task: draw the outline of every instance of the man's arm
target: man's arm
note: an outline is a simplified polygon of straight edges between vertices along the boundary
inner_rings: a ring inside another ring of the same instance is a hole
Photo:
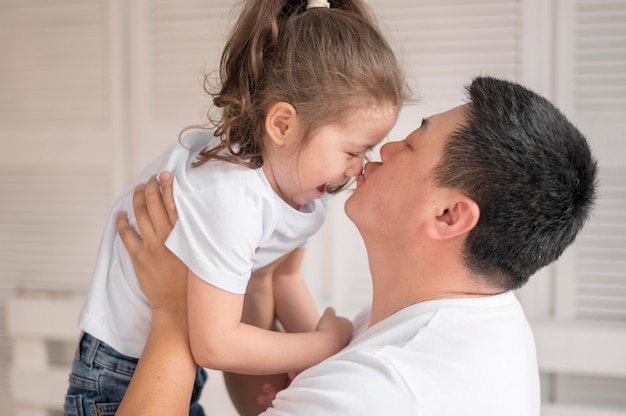
[[[197,367],[192,358],[187,332],[186,279],[187,268],[165,247],[164,242],[177,218],[172,196],[171,173],[160,177],[163,187],[165,206],[157,180],[152,177],[145,187],[141,186],[134,191],[133,203],[141,238],[131,228],[124,213],[117,216],[117,229],[131,257],[139,281],[152,309],[152,320],[147,342],[126,394],[116,414],[121,416],[162,415],[187,416]]]

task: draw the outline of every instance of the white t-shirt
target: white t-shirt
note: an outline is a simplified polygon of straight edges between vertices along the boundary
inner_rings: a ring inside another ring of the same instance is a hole
[[[419,303],[408,307],[369,328],[369,309],[355,319],[355,334],[352,341],[344,350],[298,375],[288,388],[279,393],[265,416],[324,416],[341,415],[378,416],[382,415],[399,416],[408,415],[431,416],[538,416],[540,412],[539,380],[534,341],[530,328],[519,303],[511,291],[493,297],[440,300]]]
[[[167,169],[174,174],[174,193],[179,218],[166,243],[167,247],[178,256],[196,275],[215,286],[233,293],[244,293],[251,273],[306,243],[323,223],[329,203],[329,195],[313,201],[298,210],[291,207],[273,191],[261,168],[255,169],[220,161],[211,161],[193,169],[191,165],[198,151],[215,138],[207,132],[197,131],[184,136],[183,144],[171,148],[146,168],[115,204],[106,226],[87,299],[81,313],[79,324],[82,330],[103,341],[122,353],[134,357],[140,357],[148,334],[151,314],[149,304],[141,291],[131,261],[115,229],[115,217],[118,211],[128,211],[130,224],[135,224],[132,203],[133,190],[137,184],[146,182],[151,176]]]

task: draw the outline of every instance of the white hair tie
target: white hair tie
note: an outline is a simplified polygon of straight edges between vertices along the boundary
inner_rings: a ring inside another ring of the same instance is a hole
[[[318,8],[323,7],[327,8],[331,7],[329,1],[323,0],[308,0],[306,8],[307,10],[313,8]]]

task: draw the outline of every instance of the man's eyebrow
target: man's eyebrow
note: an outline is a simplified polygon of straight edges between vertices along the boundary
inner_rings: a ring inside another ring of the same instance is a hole
[[[429,118],[422,118],[422,122],[421,127],[425,128],[423,129],[428,129],[430,123]]]

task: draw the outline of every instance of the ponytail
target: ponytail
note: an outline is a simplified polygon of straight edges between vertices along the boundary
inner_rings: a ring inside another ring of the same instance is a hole
[[[307,9],[307,0],[247,0],[242,3],[242,9],[223,51],[220,64],[218,89],[212,93],[205,77],[205,88],[212,97],[214,106],[222,111],[217,118],[209,116],[215,135],[222,139],[218,147],[202,149],[193,165],[197,166],[211,159],[220,159],[258,169],[263,165],[264,122],[267,109],[277,101],[286,101],[293,105],[309,130],[322,125],[341,120],[346,108],[355,106],[364,99],[372,105],[387,104],[399,108],[406,95],[403,75],[388,44],[377,30],[373,15],[363,0],[350,0],[330,1],[331,8],[319,7]]]

